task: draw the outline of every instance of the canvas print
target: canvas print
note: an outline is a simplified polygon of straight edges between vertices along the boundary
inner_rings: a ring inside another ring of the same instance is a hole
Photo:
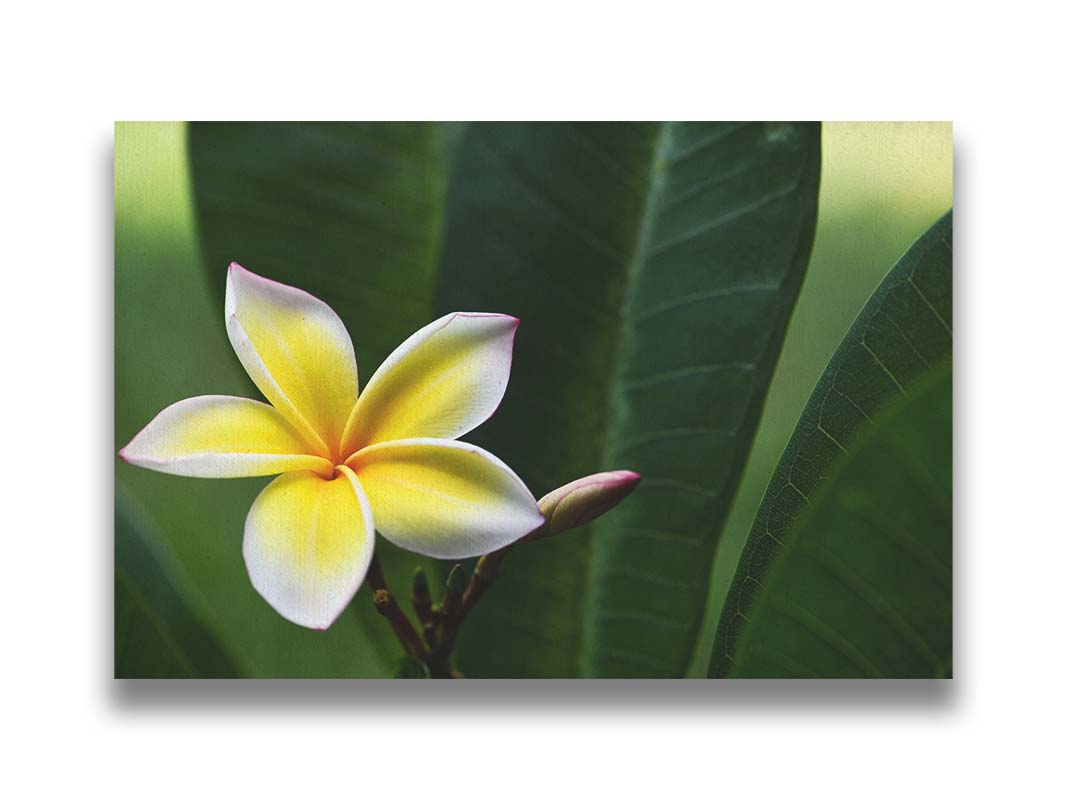
[[[952,676],[952,132],[948,123],[680,122],[558,123],[130,123],[115,130],[115,676],[122,678],[948,678]]]

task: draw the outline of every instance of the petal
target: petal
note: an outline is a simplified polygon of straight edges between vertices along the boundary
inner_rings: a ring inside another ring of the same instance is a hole
[[[498,314],[452,313],[418,330],[390,355],[370,380],[352,413],[345,434],[342,450],[347,455],[372,444],[402,439],[430,437],[452,439],[467,433],[492,415],[504,395],[510,372],[514,337],[519,320],[510,316]]]
[[[295,470],[319,470],[328,475],[333,473],[332,463],[320,457],[309,454],[307,444],[279,412],[270,406],[247,398],[220,396],[199,396],[180,401],[163,410],[119,452],[120,457],[131,464],[171,474],[211,478],[226,478],[268,475]]]
[[[510,468],[490,453],[468,443],[437,439],[411,439],[374,445],[355,454],[347,462],[358,475],[370,501],[378,531],[386,538],[405,549],[436,558],[462,558],[484,554],[508,545],[539,527],[543,520],[532,494]]]
[[[306,292],[259,276],[233,262],[228,272],[226,296],[226,323],[230,340],[246,371],[266,398],[327,457],[335,455],[346,423],[358,395],[357,367],[352,343],[342,321],[329,306]]]
[[[318,629],[327,629],[347,605],[364,579],[372,556],[374,524],[369,504],[356,476],[345,467],[341,467],[336,478],[328,480],[312,472],[289,473],[278,477],[265,488],[254,502],[246,520],[243,549],[245,562],[254,588],[283,617],[302,626]]]

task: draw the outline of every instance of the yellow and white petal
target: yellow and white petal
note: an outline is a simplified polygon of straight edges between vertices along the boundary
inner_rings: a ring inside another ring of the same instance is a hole
[[[358,479],[348,468],[340,467],[336,478],[328,480],[312,472],[288,473],[277,478],[264,489],[254,502],[246,520],[243,549],[245,562],[254,588],[282,616],[299,625],[320,630],[328,628],[348,604],[365,577],[373,552],[374,523],[369,504]]]
[[[269,475],[295,470],[316,470],[328,475],[333,473],[333,465],[322,457],[310,454],[306,442],[280,413],[269,405],[246,398],[223,396],[199,396],[180,401],[164,409],[119,452],[121,458],[135,465],[175,475],[211,478],[230,478]]]
[[[456,438],[472,430],[493,414],[504,395],[510,373],[514,336],[520,320],[503,314],[453,313],[435,321],[416,332],[391,354],[368,382],[347,425],[342,449],[345,455],[375,443],[412,438]]]
[[[377,529],[383,536],[399,546],[417,553],[437,558],[464,558],[484,554],[506,546],[541,526],[543,518],[530,491],[508,466],[488,452],[465,442],[426,438],[396,441],[373,445],[356,453],[347,462],[358,475],[370,501]]]
[[[233,262],[228,272],[225,305],[227,329],[231,343],[247,372],[264,395],[325,457],[337,456],[342,433],[358,396],[357,366],[352,343],[342,321],[330,307],[307,292],[261,277]]]

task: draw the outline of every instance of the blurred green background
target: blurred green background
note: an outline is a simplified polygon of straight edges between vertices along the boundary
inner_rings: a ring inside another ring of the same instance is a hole
[[[822,130],[823,154],[818,224],[811,263],[788,331],[751,454],[719,547],[708,598],[703,637],[691,660],[689,675],[704,676],[719,611],[767,481],[817,379],[863,303],[906,247],[952,205],[952,131],[947,123],[825,123]],[[158,411],[179,398],[209,393],[255,396],[226,339],[217,287],[208,285],[192,202],[185,125],[177,123],[119,123],[116,127],[115,167],[116,283],[116,451]],[[116,464],[120,520],[135,519],[139,540],[162,562],[165,577],[152,582],[154,592],[164,580],[218,638],[217,646],[235,673],[249,675],[389,675],[396,650],[385,627],[363,597],[325,634],[297,629],[270,611],[248,583],[239,549],[244,516],[266,479],[223,481],[181,479]],[[116,620],[117,647],[181,647],[183,610],[169,619],[137,625]],[[126,585],[123,595],[142,600],[150,589]],[[413,561],[393,552],[389,557],[406,568]]]

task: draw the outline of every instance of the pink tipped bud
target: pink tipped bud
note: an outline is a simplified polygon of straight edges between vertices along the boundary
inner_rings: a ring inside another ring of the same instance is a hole
[[[543,497],[538,504],[545,519],[544,525],[527,538],[531,540],[548,537],[588,523],[610,510],[628,496],[636,488],[642,477],[633,471],[620,470],[595,474],[581,478],[556,489]]]

